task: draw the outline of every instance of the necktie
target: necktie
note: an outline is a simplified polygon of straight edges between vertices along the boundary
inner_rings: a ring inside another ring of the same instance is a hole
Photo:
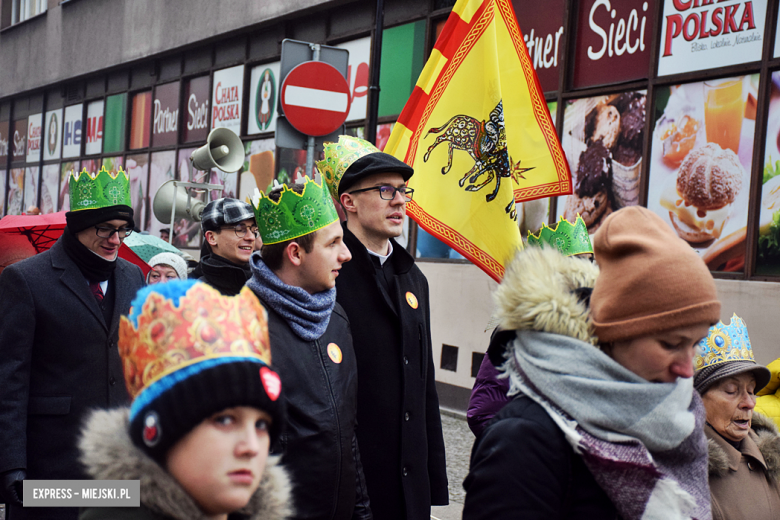
[[[98,303],[102,303],[104,298],[104,294],[101,287],[99,282],[90,282],[89,286],[92,292]]]

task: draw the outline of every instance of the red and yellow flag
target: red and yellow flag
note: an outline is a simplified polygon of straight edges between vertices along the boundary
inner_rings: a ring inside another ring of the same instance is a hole
[[[571,193],[571,175],[509,0],[458,0],[428,60],[384,150],[412,166],[416,172],[408,184],[415,189],[415,198],[407,206],[407,212],[421,227],[462,254],[496,280],[502,279],[505,265],[522,245],[514,203]]]

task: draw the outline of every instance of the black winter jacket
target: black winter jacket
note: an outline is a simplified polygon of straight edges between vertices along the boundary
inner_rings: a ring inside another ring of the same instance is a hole
[[[358,519],[368,520],[372,518],[355,432],[357,403],[357,369],[348,320],[342,308],[336,304],[325,332],[318,340],[308,341],[302,339],[293,332],[284,318],[267,305],[273,369],[281,376],[288,417],[286,429],[272,448],[270,453],[283,454],[282,462],[291,475],[293,483],[293,503],[297,519],[338,520]]]
[[[244,267],[239,266],[220,256],[213,253],[201,259],[199,267],[203,275],[198,280],[208,284],[220,291],[221,294],[228,296],[236,296],[252,274],[248,264]]]
[[[559,520],[568,519],[613,520],[619,518],[615,508],[586,466],[582,458],[575,453],[563,434],[543,408],[528,397],[520,396],[509,402],[496,416],[476,441],[472,450],[470,470],[463,486],[467,493],[463,514],[463,520]],[[532,480],[526,475],[535,475]],[[515,479],[521,473],[525,476]]]

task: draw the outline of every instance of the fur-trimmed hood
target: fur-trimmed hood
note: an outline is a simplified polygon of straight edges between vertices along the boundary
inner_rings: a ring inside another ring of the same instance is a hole
[[[82,463],[93,478],[103,480],[140,480],[141,504],[152,511],[177,520],[199,520],[207,518],[194,501],[170,474],[131,442],[128,432],[129,408],[99,410],[92,413],[87,420],[79,444]],[[240,513],[247,515],[253,520],[282,520],[292,515],[290,481],[285,469],[278,465],[279,457],[269,457],[260,485],[248,504]]]
[[[751,437],[763,457],[766,464],[768,477],[775,482],[780,482],[780,432],[772,420],[758,413],[753,412],[751,430]],[[729,474],[730,468],[729,454],[714,439],[708,439],[709,461],[709,477],[724,477]]]
[[[597,346],[597,338],[593,335],[588,306],[575,291],[583,288],[592,289],[600,270],[594,263],[578,257],[565,257],[552,247],[527,247],[518,253],[506,269],[503,280],[493,296],[497,308],[496,315],[501,330],[535,330],[569,336]]]

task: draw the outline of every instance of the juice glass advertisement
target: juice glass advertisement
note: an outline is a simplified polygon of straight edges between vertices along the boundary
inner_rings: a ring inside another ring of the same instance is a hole
[[[590,234],[594,234],[605,218],[614,211],[623,207],[638,204],[640,172],[642,163],[644,131],[646,116],[646,91],[631,91],[617,94],[568,101],[565,107],[562,145],[569,162],[574,188],[573,195],[559,197],[557,213],[573,223],[579,214],[583,219]]]
[[[772,73],[771,95],[769,105],[768,122],[762,183],[759,224],[758,249],[756,257],[756,274],[763,275],[780,275],[780,71]]]
[[[746,231],[750,177],[754,139],[758,74],[658,88],[648,188],[648,208],[654,211],[700,254],[712,271],[740,272],[744,271]]]

